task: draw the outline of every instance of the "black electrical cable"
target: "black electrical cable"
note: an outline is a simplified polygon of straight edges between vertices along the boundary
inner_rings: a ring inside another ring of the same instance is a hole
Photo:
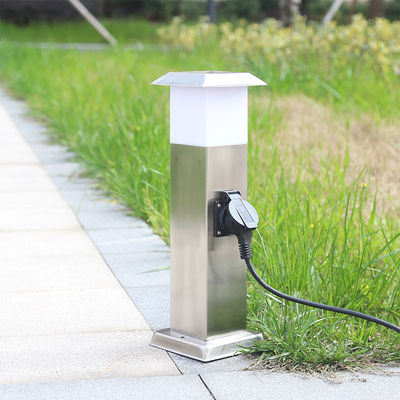
[[[275,289],[269,285],[258,275],[253,266],[250,260],[251,254],[251,246],[247,245],[240,247],[241,258],[245,260],[248,269],[256,281],[264,288],[268,291],[277,296],[286,300],[301,304],[312,307],[339,313],[345,314],[359,318],[378,324],[382,325],[388,328],[393,330],[398,333],[400,333],[400,327],[399,327],[384,320],[366,314],[351,310],[343,308],[322,304],[315,302],[295,297],[281,292]],[[241,247],[250,247],[250,249],[244,249]]]
[[[242,199],[239,190],[232,190],[230,191],[220,191],[221,200],[215,202],[215,236],[220,237],[223,232],[225,236],[232,234],[236,235],[239,246],[240,258],[244,259],[250,272],[256,281],[265,289],[275,295],[286,300],[312,307],[352,316],[366,320],[386,327],[400,334],[400,327],[378,318],[359,312],[347,309],[323,304],[295,297],[281,292],[268,285],[256,272],[250,260],[252,257],[252,249],[251,242],[253,231],[257,227],[258,217],[256,210],[246,201]]]

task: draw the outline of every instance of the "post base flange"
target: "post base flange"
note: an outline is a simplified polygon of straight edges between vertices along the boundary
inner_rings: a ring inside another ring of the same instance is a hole
[[[200,339],[173,331],[169,328],[154,332],[151,342],[152,346],[159,348],[184,356],[204,362],[212,361],[232,356],[237,355],[241,347],[249,347],[254,343],[262,339],[262,334],[256,332],[245,330],[236,331],[226,335],[216,336],[207,340]]]

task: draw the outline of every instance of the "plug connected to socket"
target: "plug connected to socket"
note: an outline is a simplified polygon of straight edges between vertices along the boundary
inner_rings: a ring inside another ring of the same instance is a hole
[[[241,197],[240,191],[236,190],[227,190],[218,192],[219,200],[216,200],[214,204],[214,237],[220,237],[232,235],[236,235],[239,244],[240,256],[243,259],[248,259],[252,257],[251,241],[253,230],[257,228],[259,217],[254,207]]]

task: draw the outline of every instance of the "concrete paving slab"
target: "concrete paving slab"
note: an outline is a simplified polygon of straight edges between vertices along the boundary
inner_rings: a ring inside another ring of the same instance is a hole
[[[178,371],[166,352],[160,351],[148,345],[152,334],[151,330],[141,331],[97,332],[81,334],[32,336],[6,338],[0,337],[0,384],[9,384],[35,382],[69,381],[74,380],[122,377],[171,375],[179,375]],[[6,400],[4,386],[0,386],[0,399]],[[71,400],[64,395],[63,399]],[[33,399],[28,395],[27,399]]]
[[[21,137],[13,121],[8,114],[4,109],[3,107],[0,111],[0,118],[2,122],[1,129],[1,137],[13,137],[11,136],[17,137]],[[27,143],[25,143],[27,142],[23,143],[23,147],[26,147]]]
[[[71,162],[68,162],[54,163],[47,165],[44,166],[44,167],[47,173],[52,177],[64,176],[66,177],[75,176],[79,177],[81,172],[81,169],[78,163],[69,161]]]
[[[85,212],[81,210],[78,214],[78,218],[87,231],[98,230],[108,230],[122,228],[126,230],[128,228],[138,228],[141,233],[137,232],[138,236],[142,233],[148,235],[152,234],[152,230],[144,222],[138,218],[127,215],[118,210],[103,210],[99,212],[93,212],[89,211]],[[118,233],[115,233],[111,236],[118,237]],[[133,229],[130,233],[131,236],[134,231]]]
[[[53,176],[53,181],[60,191],[61,190],[86,190],[91,186],[95,186],[96,184],[97,183],[93,180],[88,178],[78,178],[75,176]]]
[[[209,373],[222,372],[233,372],[231,371],[240,372],[246,370],[250,365],[252,361],[251,357],[240,355],[210,362],[206,363],[181,356],[170,352],[170,356],[181,372],[183,374],[199,374],[201,375]]]
[[[0,146],[4,146],[17,145],[26,146],[26,142],[24,140],[21,136],[18,136],[13,133],[8,133],[10,132],[5,133],[4,131],[0,131]]]
[[[103,211],[115,211],[128,212],[127,208],[117,202],[111,198],[107,198],[105,194],[98,190],[94,190],[87,188],[84,190],[60,190],[65,200],[71,208],[76,214],[93,213]]]
[[[121,288],[119,282],[115,279],[110,279],[111,272],[99,254],[85,255],[72,255],[52,256],[40,256],[16,257],[7,260],[1,261],[0,276],[0,292],[29,292],[87,289]]]
[[[109,212],[107,211],[102,213],[107,213],[111,221],[111,215],[115,215],[117,221],[116,223],[120,222],[122,224],[125,219],[130,220],[128,228],[121,228],[117,227],[115,228],[105,225],[101,228],[87,229],[89,234],[96,244],[104,245],[108,245],[124,243],[127,241],[129,242],[146,237],[151,236],[153,233],[151,229],[141,220],[124,215],[117,211]],[[85,217],[89,213],[77,213],[83,227],[87,221]],[[95,218],[100,213],[92,213],[91,217]]]
[[[0,90],[0,100],[2,104],[8,104],[6,105],[12,107],[14,112],[14,113],[18,114],[19,113],[23,113],[27,112],[28,109],[26,105],[23,101],[11,96],[2,88]],[[7,111],[9,112],[8,106]]]
[[[155,252],[165,252],[169,250],[165,243],[157,236],[152,233],[148,227],[138,228],[99,230],[88,230],[88,234],[96,245],[96,246],[103,255],[116,254],[131,254]],[[143,236],[139,235],[139,230],[143,230]]]
[[[81,227],[73,212],[65,206],[53,209],[39,208],[27,210],[21,209],[0,209],[0,231],[13,231],[17,230],[21,231],[54,230],[64,229],[62,230],[77,229]]]
[[[170,287],[167,285],[163,286],[147,286],[142,288],[138,287],[134,288],[130,288],[124,287],[128,295],[139,309],[146,321],[153,330],[168,328],[170,325]]]
[[[3,110],[0,110],[0,117],[4,122],[1,129],[0,134],[0,143],[4,144],[8,143],[11,145],[19,143],[25,148],[27,144],[26,141],[20,140],[23,139],[18,133],[10,118],[8,116]]]
[[[28,143],[19,140],[20,136],[13,122],[3,107],[0,107],[0,119],[1,123],[0,138],[0,164],[9,163],[37,163],[38,161],[36,157],[29,147]]]
[[[331,383],[315,377],[303,377],[288,373],[279,373],[231,372],[223,372],[200,375],[217,400],[245,399],[260,400],[270,399],[289,400],[305,399],[310,400],[350,400],[359,399],[378,400],[399,398],[400,376],[390,376],[358,374],[341,374],[341,383]]]
[[[38,160],[35,155],[31,152],[27,150],[18,150],[9,146],[0,148],[0,164],[29,164],[33,163],[34,164],[38,163]]]
[[[4,192],[17,191],[21,192],[40,191],[53,191],[57,190],[57,189],[53,182],[46,177],[34,176],[0,176],[0,193]]]
[[[9,165],[5,164],[0,164],[0,177],[20,177],[18,178],[27,177],[37,177],[44,178],[48,179],[48,175],[44,169],[40,164],[35,165],[17,164],[13,164]]]
[[[68,255],[97,254],[97,250],[84,231],[78,228],[77,230],[57,231],[28,231],[21,234],[21,232],[0,232],[0,252],[3,262],[16,257],[33,256],[41,256]]]
[[[24,101],[12,97],[1,88],[0,91],[0,102],[10,118],[11,118],[19,133],[19,135],[24,136],[26,132],[32,131],[35,134],[37,130],[40,130],[41,136],[47,131],[46,127],[35,119],[29,115],[30,110]]]
[[[63,162],[67,162],[72,161],[75,155],[69,151],[63,146],[55,145],[53,144],[49,146],[47,143],[31,143],[31,146],[40,162],[44,165],[53,164],[58,164]],[[38,151],[34,151],[37,147]]]
[[[5,192],[1,192],[0,197],[0,209],[19,210],[35,210],[39,208],[46,208],[50,209],[61,208],[65,209],[65,202],[59,192],[55,190],[51,190],[49,191],[45,191],[31,192],[27,193],[23,191]]]
[[[9,112],[11,110],[14,108],[7,105],[7,110],[13,119],[14,124],[25,141],[30,144],[49,143],[51,138],[47,135],[47,131],[46,127],[40,124],[35,120],[29,117],[23,112],[22,114],[18,112],[12,113]]]
[[[169,251],[164,252],[154,252],[131,254],[104,255],[104,258],[111,269],[123,287],[132,287],[161,286],[170,284],[170,273],[169,269],[170,263]]]
[[[142,375],[171,375],[180,373],[166,352],[154,349],[149,346],[152,331],[128,296],[123,290],[68,206],[60,196],[56,187],[41,167],[30,147],[18,138],[19,132],[0,104],[0,135],[5,139],[0,147],[0,204],[5,205],[0,210],[0,383],[74,379],[89,379],[103,377],[122,377]],[[72,189],[87,189],[88,181],[71,177],[71,163],[66,168],[59,166],[71,157],[62,146],[50,148],[40,138],[40,128],[33,131],[35,149],[52,173],[58,185]],[[29,205],[23,197],[30,199],[31,192],[33,201]],[[27,123],[25,135],[30,131]]]
[[[30,145],[30,147],[36,155],[40,158],[45,155],[52,154],[62,154],[69,153],[70,156],[74,156],[74,153],[73,153],[65,146],[58,143],[44,144],[46,143],[35,143]],[[42,164],[46,164],[46,162],[41,161]],[[51,139],[51,136],[48,136],[49,139]]]
[[[133,303],[121,288],[115,289],[93,289],[43,292],[0,293],[0,336],[14,337],[19,336],[67,334],[104,331],[138,330],[148,330],[149,327]]]
[[[153,400],[157,399],[164,400],[209,400],[213,398],[203,384],[198,376],[164,376],[162,377],[142,377],[126,379],[119,378],[59,383],[28,384],[12,385],[6,385],[0,388],[0,396],[6,400],[82,400]]]
[[[1,128],[0,137],[1,149],[2,153],[10,153],[10,157],[15,153],[29,153],[37,159],[35,153],[33,153],[28,143],[25,142],[17,132],[14,126],[10,120],[9,122],[5,122],[5,127],[3,124]],[[11,129],[7,130],[7,124],[10,124],[9,128]],[[4,142],[2,144],[1,142],[4,138]],[[18,140],[18,138],[22,139],[23,140]],[[6,143],[7,140],[10,143]],[[1,111],[0,116],[1,118]]]
[[[1,126],[0,137],[5,138],[15,137],[16,138],[20,137],[20,135],[15,125],[5,109],[1,106],[0,113],[0,119],[2,123]],[[21,150],[23,149],[27,150],[27,143],[16,140],[21,146]]]

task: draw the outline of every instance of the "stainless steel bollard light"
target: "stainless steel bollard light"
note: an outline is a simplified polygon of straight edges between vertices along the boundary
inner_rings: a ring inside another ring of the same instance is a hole
[[[246,266],[238,256],[236,237],[230,236],[218,238],[213,236],[213,209],[217,191],[228,189],[239,189],[244,199],[247,192],[247,164],[248,118],[247,87],[267,84],[249,73],[210,72],[170,72],[153,82],[152,84],[170,86],[171,195],[171,327],[154,333],[151,345],[202,361],[210,361],[234,355],[240,346],[248,346],[261,339],[261,334],[246,330]]]

